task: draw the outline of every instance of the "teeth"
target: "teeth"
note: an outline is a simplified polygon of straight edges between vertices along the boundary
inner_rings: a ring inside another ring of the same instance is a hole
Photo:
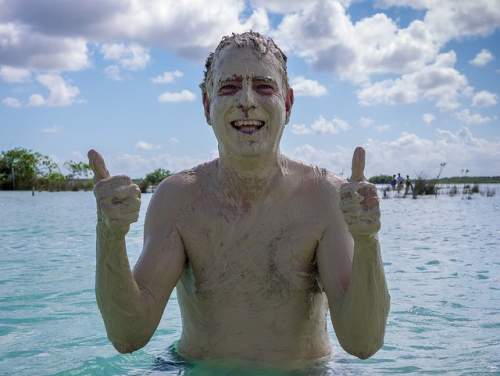
[[[234,124],[236,127],[240,127],[259,126],[263,124],[263,122],[259,120],[238,120],[234,122]]]
[[[265,122],[260,120],[248,119],[244,119],[246,120],[237,120],[231,121],[231,125],[240,132],[247,134],[253,134],[253,133],[258,131],[259,130],[264,126]]]

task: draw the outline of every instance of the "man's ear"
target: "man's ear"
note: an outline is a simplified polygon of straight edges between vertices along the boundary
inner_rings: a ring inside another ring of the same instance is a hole
[[[203,94],[203,104],[205,117],[208,124],[211,125],[210,120],[210,101],[206,92],[206,90]]]
[[[285,100],[286,117],[285,124],[288,124],[291,113],[291,111],[294,101],[294,95],[293,90],[292,88],[288,88],[287,93]]]

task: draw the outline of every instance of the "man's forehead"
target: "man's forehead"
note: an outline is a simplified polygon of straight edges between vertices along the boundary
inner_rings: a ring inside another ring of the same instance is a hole
[[[280,63],[274,55],[269,52],[262,54],[250,47],[227,47],[216,58],[213,65],[213,71],[218,76],[240,75],[243,77],[252,75],[273,76],[280,73]]]
[[[219,79],[220,82],[233,81],[245,81],[243,80],[252,81],[253,81],[275,82],[274,78],[268,75],[249,75],[234,74],[226,76],[221,76]]]

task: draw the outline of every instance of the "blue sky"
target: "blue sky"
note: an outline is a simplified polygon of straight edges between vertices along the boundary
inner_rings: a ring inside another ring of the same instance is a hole
[[[84,160],[88,148],[95,148],[103,154],[111,172],[139,177],[159,167],[180,171],[217,156],[217,144],[210,127],[205,124],[198,85],[202,78],[205,56],[213,50],[223,35],[252,29],[273,37],[289,56],[288,73],[297,98],[283,137],[281,151],[290,157],[348,175],[353,148],[360,144],[367,149],[367,175],[398,173],[431,177],[438,173],[440,162],[447,162],[443,175],[456,177],[466,167],[472,175],[500,175],[500,112],[499,108],[500,68],[500,0],[380,0],[376,1],[320,0],[301,1],[253,0],[249,1],[227,0],[177,2],[168,0],[141,2],[129,0],[78,1],[50,0],[0,0],[0,151],[22,146],[49,155],[61,164],[68,160]]]

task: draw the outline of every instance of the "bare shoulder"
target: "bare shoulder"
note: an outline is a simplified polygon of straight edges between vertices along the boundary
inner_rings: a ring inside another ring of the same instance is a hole
[[[302,180],[303,183],[315,188],[319,193],[322,191],[337,191],[340,189],[341,185],[347,182],[344,178],[327,169],[312,165],[305,164],[305,163],[287,158],[285,158],[288,174]]]
[[[193,200],[199,193],[203,185],[203,181],[210,175],[216,161],[211,161],[177,173],[170,176],[162,181],[157,188],[150,202],[149,212],[155,208],[159,209],[165,214],[169,213],[173,214],[181,210]]]

